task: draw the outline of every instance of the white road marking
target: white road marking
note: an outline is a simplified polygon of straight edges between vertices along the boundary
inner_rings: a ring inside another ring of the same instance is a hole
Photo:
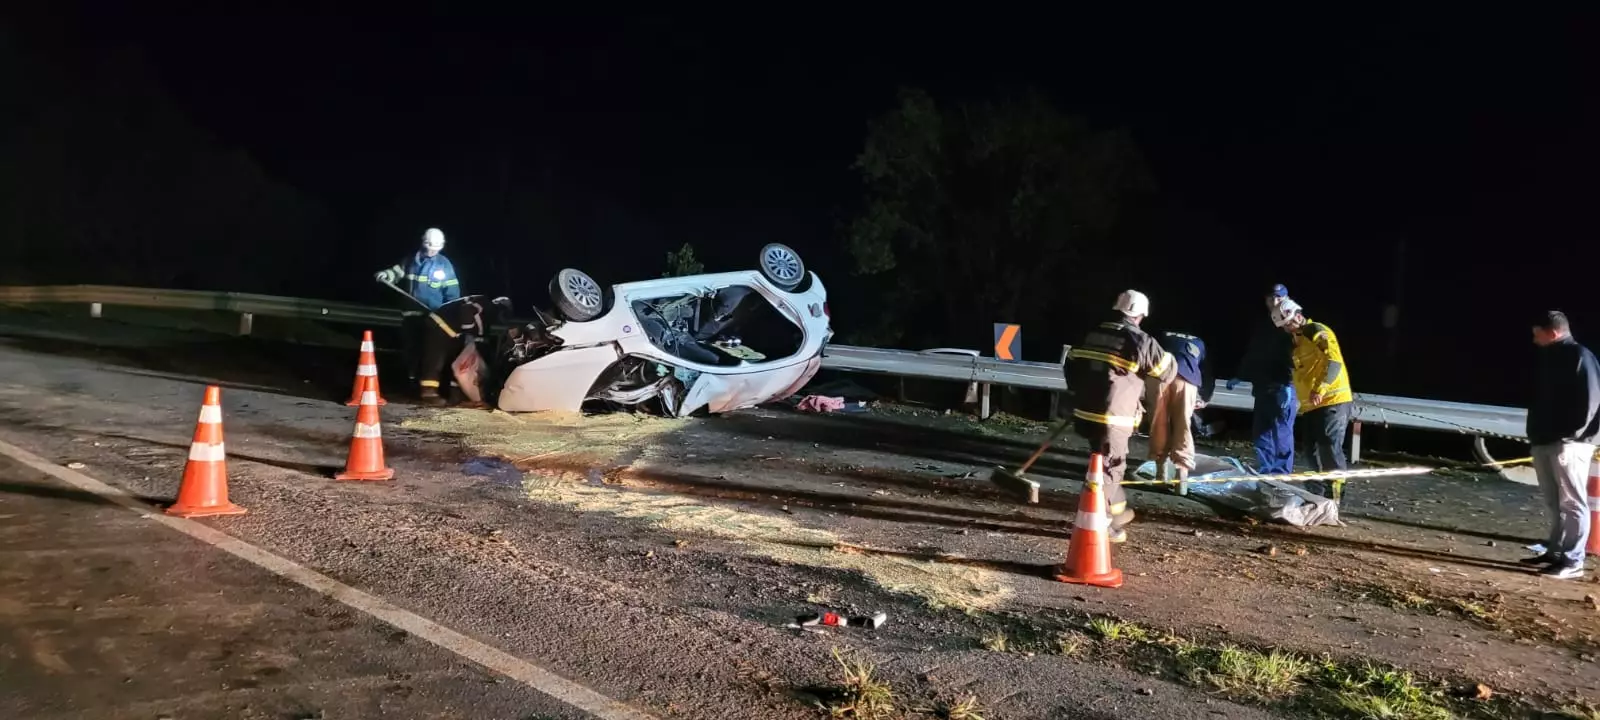
[[[25,465],[217,548],[371,616],[487,668],[521,682],[542,693],[603,720],[655,720],[651,716],[528,662],[352,587],[198,522],[166,515],[118,488],[51,462],[14,445],[0,441],[0,453]]]

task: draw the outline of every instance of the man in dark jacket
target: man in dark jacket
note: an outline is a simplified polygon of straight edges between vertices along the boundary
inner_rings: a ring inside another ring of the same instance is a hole
[[[1255,330],[1240,368],[1239,377],[1251,383],[1254,401],[1252,431],[1259,472],[1266,474],[1289,474],[1294,470],[1294,445],[1293,428],[1298,409],[1298,401],[1293,382],[1293,337],[1272,324],[1273,309],[1280,302],[1287,300],[1287,289],[1281,284],[1274,286],[1265,297],[1268,312]]]
[[[1552,526],[1545,554],[1521,561],[1526,565],[1543,566],[1542,575],[1558,579],[1575,579],[1583,577],[1586,543],[1591,530],[1586,488],[1587,474],[1600,437],[1600,368],[1594,355],[1572,338],[1566,316],[1557,310],[1540,315],[1532,329],[1538,356],[1533,397],[1528,409],[1526,432],[1532,446],[1533,466],[1551,516]]]
[[[1139,421],[1138,416],[1145,385],[1144,378],[1156,377],[1169,382],[1176,373],[1175,360],[1157,341],[1140,329],[1140,324],[1148,313],[1149,301],[1141,292],[1130,290],[1120,295],[1113,309],[1117,312],[1112,320],[1101,323],[1087,335],[1084,341],[1070,351],[1065,369],[1067,384],[1074,397],[1074,431],[1088,441],[1091,451],[1104,456],[1105,485],[1103,489],[1111,518],[1110,542],[1123,542],[1126,538],[1125,527],[1134,519],[1134,513],[1126,508],[1126,495],[1120,484],[1125,472],[1130,439]]]

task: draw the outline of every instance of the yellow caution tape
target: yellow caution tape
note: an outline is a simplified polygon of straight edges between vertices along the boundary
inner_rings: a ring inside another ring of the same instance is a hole
[[[1433,472],[1436,468],[1416,466],[1418,467],[1361,469],[1330,471],[1321,471],[1271,475],[1244,475],[1215,478],[1191,478],[1186,481],[1190,484],[1205,483],[1221,483],[1251,480],[1268,480],[1298,482],[1321,480],[1339,480],[1396,476],[1422,475]],[[1125,486],[1150,485],[1175,485],[1179,483],[1175,480],[1143,480],[1125,481],[1121,484]]]

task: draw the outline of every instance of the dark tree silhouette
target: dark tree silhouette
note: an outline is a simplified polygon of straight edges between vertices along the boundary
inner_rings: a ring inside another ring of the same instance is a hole
[[[1036,93],[1015,101],[941,106],[921,90],[902,90],[897,107],[873,121],[857,164],[868,195],[865,209],[847,228],[847,243],[861,274],[879,281],[878,324],[860,340],[883,345],[974,339],[988,332],[989,322],[1041,320],[1059,327],[1064,315],[1081,321],[1106,304],[1109,283],[1089,276],[1108,257],[1119,213],[1133,196],[1153,188],[1133,141],[1122,131],[1098,131],[1080,119],[1062,113]]]

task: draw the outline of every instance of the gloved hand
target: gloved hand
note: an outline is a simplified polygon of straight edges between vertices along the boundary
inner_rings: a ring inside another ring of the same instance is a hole
[[[393,268],[389,268],[380,271],[375,274],[375,280],[381,283],[393,284],[399,279],[398,274]]]

